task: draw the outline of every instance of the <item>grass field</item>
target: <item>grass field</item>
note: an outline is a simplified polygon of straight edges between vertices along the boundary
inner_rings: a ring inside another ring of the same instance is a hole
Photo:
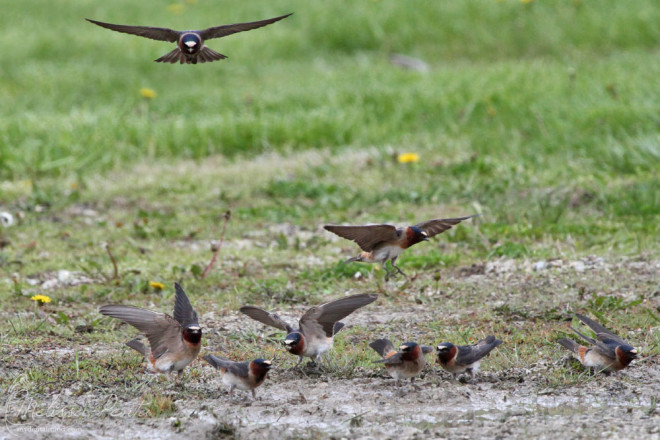
[[[235,2],[206,0],[113,2],[26,0],[5,5],[0,16],[0,173],[0,210],[14,215],[14,225],[0,229],[0,318],[0,389],[17,391],[46,405],[52,395],[65,388],[81,399],[110,394],[139,407],[138,419],[159,422],[185,413],[179,389],[166,381],[145,379],[137,356],[119,347],[136,333],[98,315],[98,306],[112,301],[171,312],[174,280],[182,283],[203,320],[206,351],[244,359],[264,354],[288,367],[294,363],[275,342],[282,338],[236,314],[240,304],[257,304],[292,316],[309,306],[350,293],[375,292],[382,295],[371,319],[366,309],[337,343],[328,377],[343,385],[352,380],[369,390],[378,371],[366,342],[388,334],[399,342],[412,337],[429,344],[450,340],[464,344],[493,332],[506,341],[485,368],[496,379],[485,395],[513,388],[523,365],[533,365],[527,391],[572,394],[583,386],[602,396],[621,384],[642,395],[632,409],[649,416],[649,430],[658,417],[655,407],[660,388],[647,384],[659,376],[660,182],[660,10],[654,1],[437,1]],[[324,223],[415,223],[432,218],[476,214],[484,214],[406,252],[397,263],[412,277],[385,282],[383,271],[373,266],[342,263],[357,247],[322,230]],[[553,341],[566,334],[573,310],[592,314],[640,347],[644,358],[620,377],[587,376],[576,365],[560,363],[567,354]],[[209,65],[166,65],[152,62],[174,45],[109,31],[83,19],[186,29],[269,18],[291,12],[295,15],[270,26],[208,42],[208,46],[230,58]],[[334,435],[381,436],[379,418],[347,412],[351,433],[325,428],[323,417],[309,437]],[[203,401],[226,402],[226,395],[209,395],[202,384],[218,378],[199,362],[191,368],[190,395]],[[240,421],[255,416],[256,407],[232,420],[214,422],[213,434],[249,435]],[[232,211],[217,262],[206,278],[200,277],[223,230],[223,214]],[[263,387],[270,399],[281,381],[305,388],[304,380],[286,371]],[[428,369],[429,391],[480,388],[443,381]],[[404,69],[391,60],[397,53],[426,62],[426,71]],[[448,428],[426,421],[401,436]],[[44,426],[53,418],[36,416],[17,424]],[[53,300],[39,308],[29,297],[46,294]],[[401,153],[416,153],[420,161],[399,163]],[[89,417],[82,417],[82,429],[100,432]],[[5,422],[17,422],[0,396]],[[488,426],[470,432],[472,437],[488,436]],[[284,436],[303,435],[286,425]]]

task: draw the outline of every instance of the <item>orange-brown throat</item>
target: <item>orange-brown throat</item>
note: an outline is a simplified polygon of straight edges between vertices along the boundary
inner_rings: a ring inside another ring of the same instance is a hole
[[[304,352],[305,346],[305,339],[302,333],[298,332],[294,332],[286,336],[285,343],[285,348],[292,354],[300,356]]]
[[[414,361],[418,359],[420,355],[421,350],[419,345],[417,345],[411,350],[403,353],[401,358],[404,360],[410,361]]]
[[[262,383],[265,378],[270,368],[266,368],[263,366],[253,361],[252,361],[249,366],[251,374],[255,377],[256,383]]]
[[[191,327],[183,329],[183,339],[187,342],[192,345],[196,345],[200,344],[202,336],[202,332],[201,328],[197,327]]]
[[[457,355],[458,349],[456,346],[452,346],[449,350],[438,352],[437,356],[437,360],[440,364],[445,365],[447,365],[453,361]]]
[[[619,346],[617,346],[615,352],[618,360],[621,365],[621,369],[627,367],[637,355],[634,353],[623,349]]]

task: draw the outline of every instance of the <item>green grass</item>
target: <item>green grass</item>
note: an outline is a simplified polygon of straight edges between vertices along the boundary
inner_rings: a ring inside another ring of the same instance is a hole
[[[115,351],[136,332],[98,315],[98,305],[116,302],[170,311],[173,281],[182,281],[199,311],[220,317],[246,303],[270,307],[318,303],[347,293],[378,292],[384,305],[395,310],[422,303],[439,314],[421,323],[413,336],[405,322],[373,328],[357,326],[339,337],[330,375],[348,378],[379,370],[366,343],[378,337],[468,343],[494,332],[507,342],[488,359],[487,372],[535,362],[540,353],[557,361],[563,354],[554,342],[574,310],[587,310],[619,331],[658,328],[657,311],[651,305],[659,285],[639,280],[638,274],[616,271],[607,279],[538,273],[505,287],[478,286],[456,274],[462,269],[508,257],[517,260],[576,259],[592,254],[615,262],[625,258],[657,260],[660,210],[660,115],[656,97],[660,79],[660,11],[654,0],[639,0],[632,5],[616,1],[452,1],[272,2],[185,1],[179,15],[164,3],[116,1],[109,5],[78,1],[51,3],[29,0],[7,4],[0,15],[0,103],[0,210],[14,213],[17,223],[0,231],[0,276],[6,283],[0,294],[1,360],[25,367],[25,390],[41,394],[77,382],[123,389],[141,370],[133,353],[84,355],[37,367],[11,353],[18,346],[22,356],[47,347],[102,346]],[[321,230],[323,223],[414,223],[431,218],[478,213],[484,214],[406,252],[397,262],[412,278],[406,283],[385,283],[383,271],[369,265],[344,263],[358,248]],[[83,21],[86,17],[108,22],[188,28],[267,18],[289,12],[295,15],[265,28],[209,42],[210,47],[231,57],[226,61],[195,66],[163,65],[152,62],[173,45],[111,32]],[[214,334],[205,349],[235,358],[268,356],[288,367],[296,360],[281,353],[279,332]],[[169,393],[130,388],[128,395],[143,397],[142,415],[155,418],[177,412]],[[594,379],[570,365],[553,369],[544,385],[562,387]],[[205,280],[199,276],[211,258],[210,241],[219,239],[225,210],[232,212],[217,265]],[[430,65],[427,73],[400,69],[388,60],[394,52],[420,58]],[[656,331],[641,342],[648,356],[657,356],[660,344]],[[75,283],[43,288],[63,270],[74,272]],[[30,295],[48,293],[54,300],[37,311]],[[398,153],[418,152],[419,163],[398,164]],[[149,101],[140,95],[141,87],[152,88],[158,95]],[[149,286],[150,280],[165,283],[163,292]],[[1,387],[14,381],[0,370]],[[117,264],[116,275],[106,244]]]

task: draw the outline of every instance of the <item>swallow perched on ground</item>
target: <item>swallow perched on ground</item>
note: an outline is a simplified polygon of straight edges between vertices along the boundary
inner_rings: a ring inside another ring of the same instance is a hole
[[[358,309],[371,303],[378,298],[378,294],[358,294],[329,302],[322,305],[310,308],[300,319],[298,329],[291,326],[277,315],[253,306],[245,306],[240,308],[240,312],[264,324],[283,330],[287,332],[284,344],[287,351],[299,357],[297,365],[301,363],[304,357],[310,357],[318,364],[322,355],[329,351],[333,344],[333,336],[345,326],[339,321]]]
[[[453,374],[456,379],[460,373],[467,372],[473,380],[476,372],[477,374],[482,359],[490,353],[493,349],[503,343],[491,335],[483,339],[472,345],[457,346],[449,342],[445,342],[437,346],[437,362],[446,370]]]
[[[363,251],[360,255],[349,259],[348,262],[356,261],[374,263],[379,261],[386,272],[386,279],[399,273],[405,276],[407,275],[395,264],[398,257],[404,250],[420,242],[427,241],[432,237],[445,231],[464,220],[477,216],[477,214],[465,217],[431,220],[411,226],[398,228],[392,225],[383,224],[377,225],[353,226],[324,225],[325,229],[339,236],[356,242]],[[392,273],[387,269],[386,263],[390,259],[392,267],[398,272]]]
[[[222,378],[222,382],[230,387],[230,400],[232,399],[234,389],[237,388],[241,390],[251,390],[253,398],[256,399],[255,389],[263,383],[269,370],[271,369],[272,365],[270,361],[259,358],[249,362],[236,362],[212,355],[207,355],[202,358],[221,372]]]
[[[86,19],[88,21],[99,26],[119,32],[135,35],[151,39],[177,43],[177,48],[156,60],[156,62],[175,63],[177,62],[191,64],[210,62],[227,58],[225,55],[215,52],[205,45],[204,41],[262,27],[286,18],[293,14],[289,14],[278,17],[254,22],[239,23],[208,28],[203,30],[178,31],[166,28],[112,24]]]
[[[586,367],[593,368],[600,371],[609,372],[621,370],[629,365],[633,359],[637,358],[637,350],[621,338],[610,331],[600,324],[581,314],[575,314],[579,319],[593,330],[596,335],[597,340],[587,336],[572,327],[571,328],[576,334],[590,343],[591,347],[582,346],[571,339],[563,338],[557,341],[558,343],[574,353],[579,361]]]
[[[106,305],[99,308],[100,313],[119,319],[133,326],[142,332],[149,341],[150,349],[136,339],[129,341],[127,345],[144,355],[151,371],[169,374],[176,371],[180,377],[183,369],[197,357],[201,347],[202,330],[198,322],[198,317],[183,289],[179,284],[175,283],[176,296],[173,317],[164,313],[160,313],[131,306],[117,305]]]
[[[410,378],[413,385],[416,377],[422,370],[426,362],[425,355],[432,352],[433,348],[429,346],[421,346],[414,342],[407,342],[401,345],[399,351],[396,351],[391,341],[387,339],[379,339],[368,344],[383,358],[375,363],[383,363],[391,377],[395,379],[396,388],[399,389],[400,381]]]

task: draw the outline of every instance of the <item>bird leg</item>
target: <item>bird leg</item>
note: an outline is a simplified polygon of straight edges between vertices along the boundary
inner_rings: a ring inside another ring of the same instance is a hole
[[[411,379],[411,383],[412,387],[416,390],[421,390],[421,387],[415,384],[415,377],[412,377]]]
[[[391,262],[392,267],[396,269],[398,274],[399,273],[401,274],[405,277],[408,277],[399,267],[395,265],[395,263],[398,257],[395,257],[390,260]]]
[[[254,400],[257,400],[256,395],[255,389],[250,390],[252,391],[252,396]]]
[[[386,272],[385,279],[385,281],[388,281],[390,277],[395,277],[396,275],[396,273],[391,272],[387,269],[386,262],[386,260],[382,265],[383,270]]]

